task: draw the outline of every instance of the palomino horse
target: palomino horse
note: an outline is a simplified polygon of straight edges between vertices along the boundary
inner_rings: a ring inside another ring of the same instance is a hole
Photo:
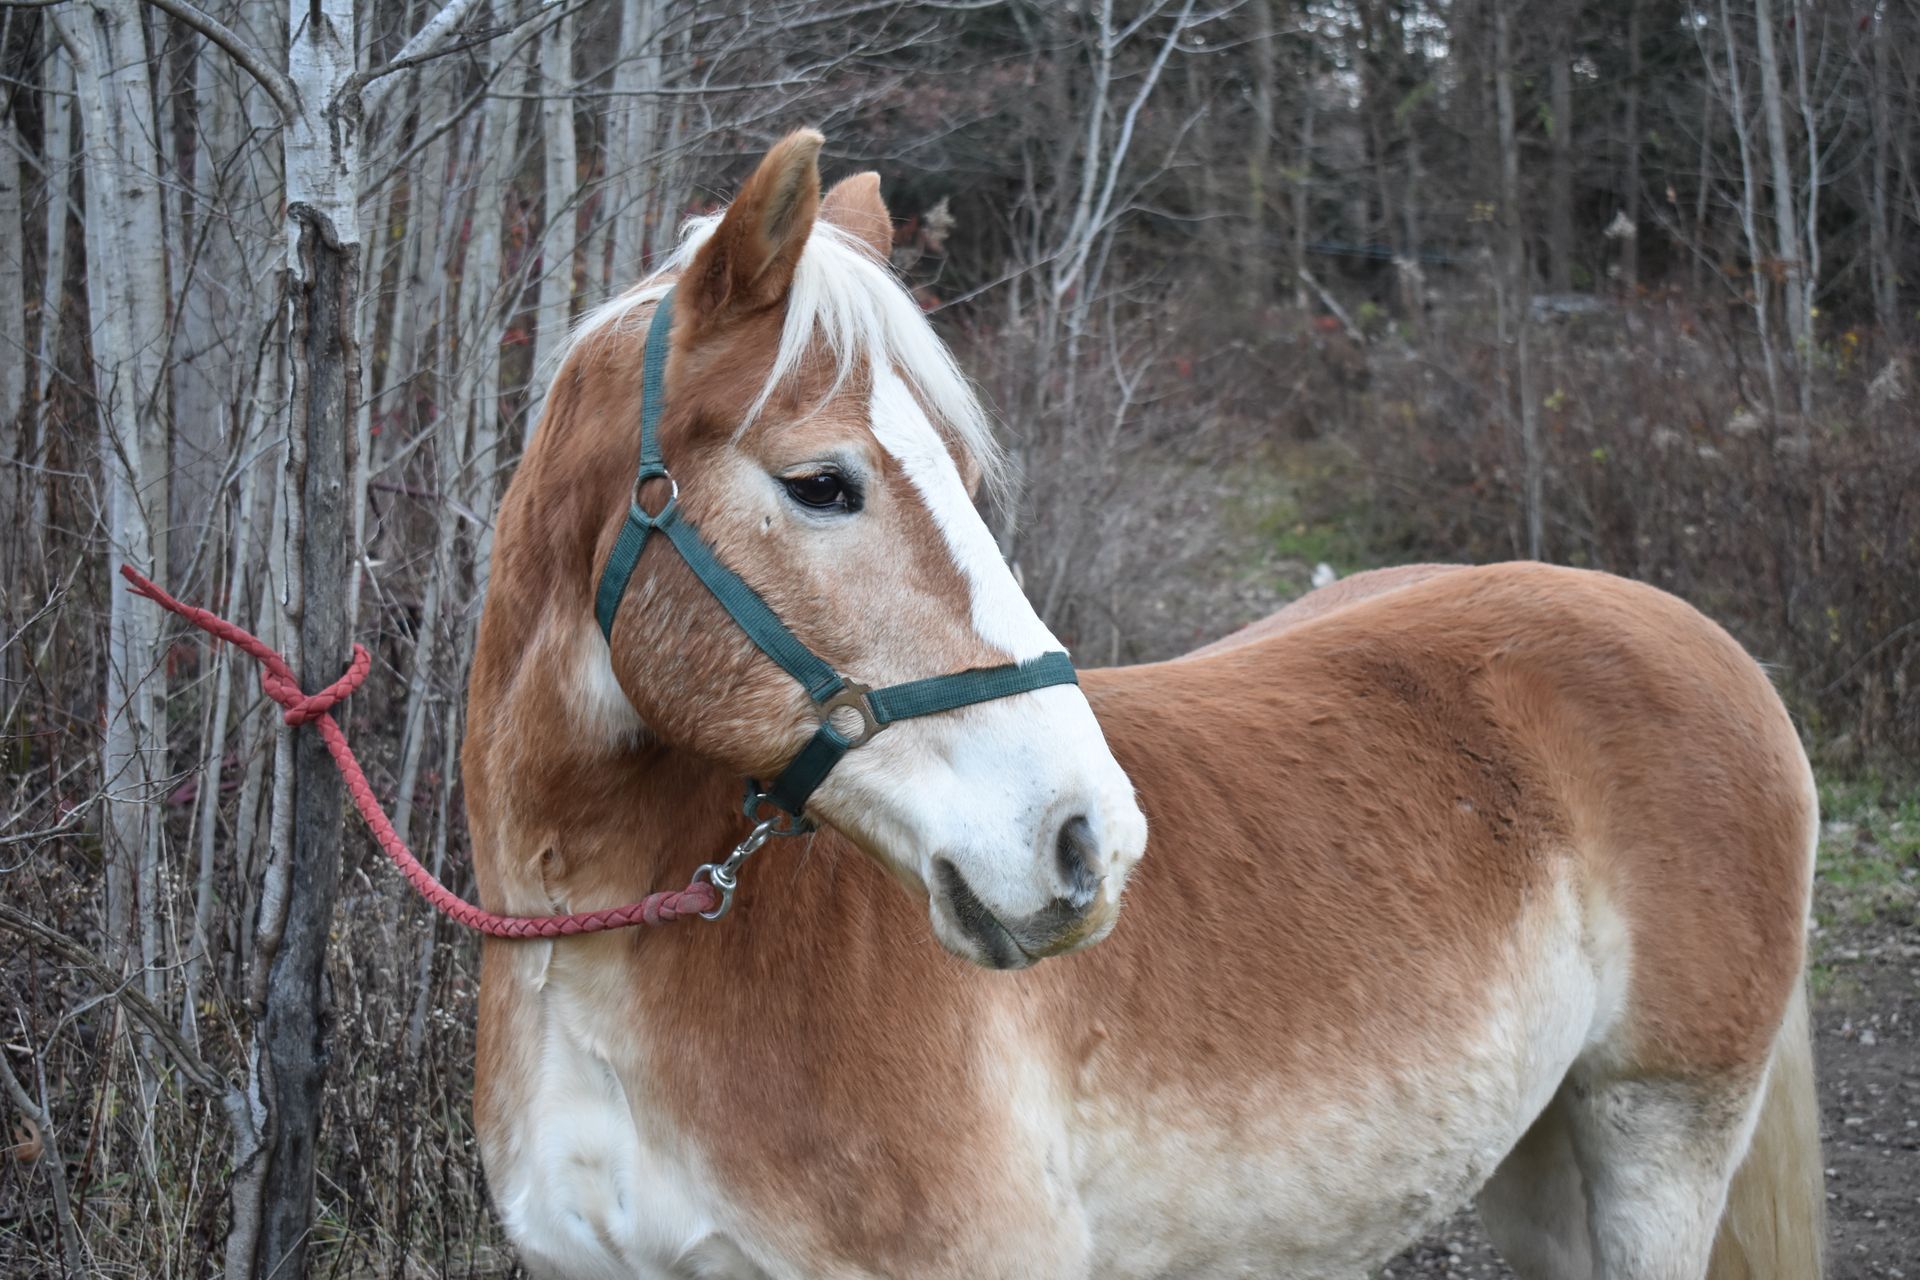
[[[1817,1276],[1822,1193],[1802,973],[1817,808],[1807,760],[1765,675],[1724,632],[1676,598],[1597,573],[1512,565],[1398,571],[1346,581],[1213,648],[1174,662],[1098,672],[903,721],[847,751],[804,805],[820,831],[759,854],[725,920],[485,949],[476,1104],[479,1136],[497,1208],[532,1271],[554,1277],[1359,1277],[1474,1194],[1499,1248],[1523,1277],[1647,1280]],[[675,546],[645,544],[604,640],[594,598],[634,503],[659,513],[669,481],[634,485],[646,331],[671,286],[656,401],[660,464],[706,546],[832,672],[878,685],[1037,659],[1057,646],[1018,591],[969,499],[996,464],[982,415],[944,350],[885,266],[890,222],[871,173],[819,194],[817,134],[796,133],[771,150],[723,217],[697,222],[667,270],[587,321],[555,378],[544,419],[504,501],[472,686],[464,768],[481,887],[491,908],[538,914],[610,905],[679,883],[744,835],[739,780],[776,774],[818,738],[819,704],[763,652]]]

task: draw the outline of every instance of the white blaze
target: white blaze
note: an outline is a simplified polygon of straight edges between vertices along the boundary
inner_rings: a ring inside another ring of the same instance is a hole
[[[1019,663],[1063,648],[1031,607],[975,508],[944,441],[905,382],[889,366],[879,365],[874,368],[871,407],[872,430],[880,444],[899,462],[946,541],[959,570],[970,587],[973,625],[980,638]]]

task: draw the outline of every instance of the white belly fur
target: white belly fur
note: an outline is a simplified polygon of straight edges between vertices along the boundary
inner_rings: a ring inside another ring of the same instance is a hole
[[[1605,1032],[1615,1013],[1613,956],[1596,956],[1577,896],[1565,886],[1523,927],[1499,973],[1488,975],[1492,997],[1483,1025],[1459,1039],[1459,1052],[1426,1068],[1326,1082],[1339,1099],[1279,1095],[1248,1105],[1230,1131],[1195,1129],[1192,1108],[1153,1108],[1108,1098],[1082,1108],[1078,1161],[1096,1249],[1091,1275],[1111,1278],[1272,1276],[1348,1278],[1368,1273],[1475,1194],[1550,1099],[1570,1064]]]
[[[1034,1161],[1016,1172],[1045,1201],[1059,1238],[1031,1243],[1035,1280],[1078,1275],[1116,1280],[1157,1277],[1352,1277],[1380,1263],[1473,1195],[1547,1102],[1573,1060],[1602,1036],[1618,1008],[1625,962],[1564,885],[1525,924],[1496,975],[1483,1025],[1459,1038],[1459,1053],[1423,1068],[1329,1081],[1326,1098],[1277,1095],[1245,1108],[1228,1128],[1205,1128],[1182,1100],[1103,1096],[1075,1100],[1006,1034],[1007,1097],[1014,1125],[1035,1139]],[[643,1086],[616,1074],[557,973],[539,996],[539,1050],[530,1092],[504,1132],[488,1135],[488,1163],[504,1224],[536,1275],[586,1280],[698,1276],[745,1280],[822,1274],[820,1264],[782,1256],[781,1242],[759,1237],[698,1167],[698,1155],[645,1115]],[[980,1261],[1004,1274],[1003,1248],[982,1239]],[[955,1258],[952,1275],[986,1274],[965,1258]],[[831,1274],[864,1275],[856,1263]]]

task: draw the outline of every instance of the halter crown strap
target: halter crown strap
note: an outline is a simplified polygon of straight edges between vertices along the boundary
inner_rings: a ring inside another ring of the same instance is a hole
[[[627,518],[601,576],[596,595],[596,618],[609,643],[617,612],[639,558],[657,518],[648,516],[637,502],[639,487],[649,479],[670,478],[658,442],[658,426],[665,408],[665,374],[669,353],[675,294],[671,290],[656,303],[644,350],[639,464]],[[676,505],[672,498],[661,513],[664,518]]]
[[[1071,660],[1065,652],[1050,652],[1025,662],[952,673],[875,689],[849,681],[805,646],[748,584],[722,562],[680,508],[676,484],[659,515],[649,515],[638,502],[638,489],[652,479],[673,480],[659,446],[659,424],[665,408],[665,379],[672,325],[674,293],[671,289],[658,301],[648,330],[643,368],[639,463],[627,516],[597,585],[595,616],[609,643],[620,606],[651,533],[658,530],[757,647],[799,683],[822,714],[817,732],[761,795],[796,818],[803,818],[807,800],[847,751],[866,742],[888,724],[1060,684],[1077,683]],[[833,717],[844,710],[859,715],[861,728],[851,736],[833,724]]]

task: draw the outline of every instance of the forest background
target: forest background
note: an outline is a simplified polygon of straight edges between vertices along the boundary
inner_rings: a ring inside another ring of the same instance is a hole
[[[716,207],[770,141],[802,123],[827,133],[827,177],[876,168],[897,220],[893,259],[996,409],[1016,474],[990,522],[1039,610],[1084,665],[1166,658],[1268,611],[1322,575],[1393,563],[1535,557],[1639,577],[1696,602],[1769,664],[1844,812],[1848,909],[1890,928],[1912,923],[1920,828],[1909,763],[1920,749],[1920,422],[1913,376],[1920,317],[1920,6],[1913,0],[621,0],[294,0],[0,1],[0,988],[0,1271],[8,1275],[497,1274],[513,1264],[485,1206],[468,1118],[477,946],[411,900],[359,830],[293,820],[300,805],[336,805],[319,751],[279,722],[247,663],[126,592],[121,562],[254,628],[323,685],[361,640],[375,663],[343,722],[402,833],[455,888],[471,892],[457,762],[464,680],[491,556],[490,520],[571,322],[658,262],[684,216]]]

